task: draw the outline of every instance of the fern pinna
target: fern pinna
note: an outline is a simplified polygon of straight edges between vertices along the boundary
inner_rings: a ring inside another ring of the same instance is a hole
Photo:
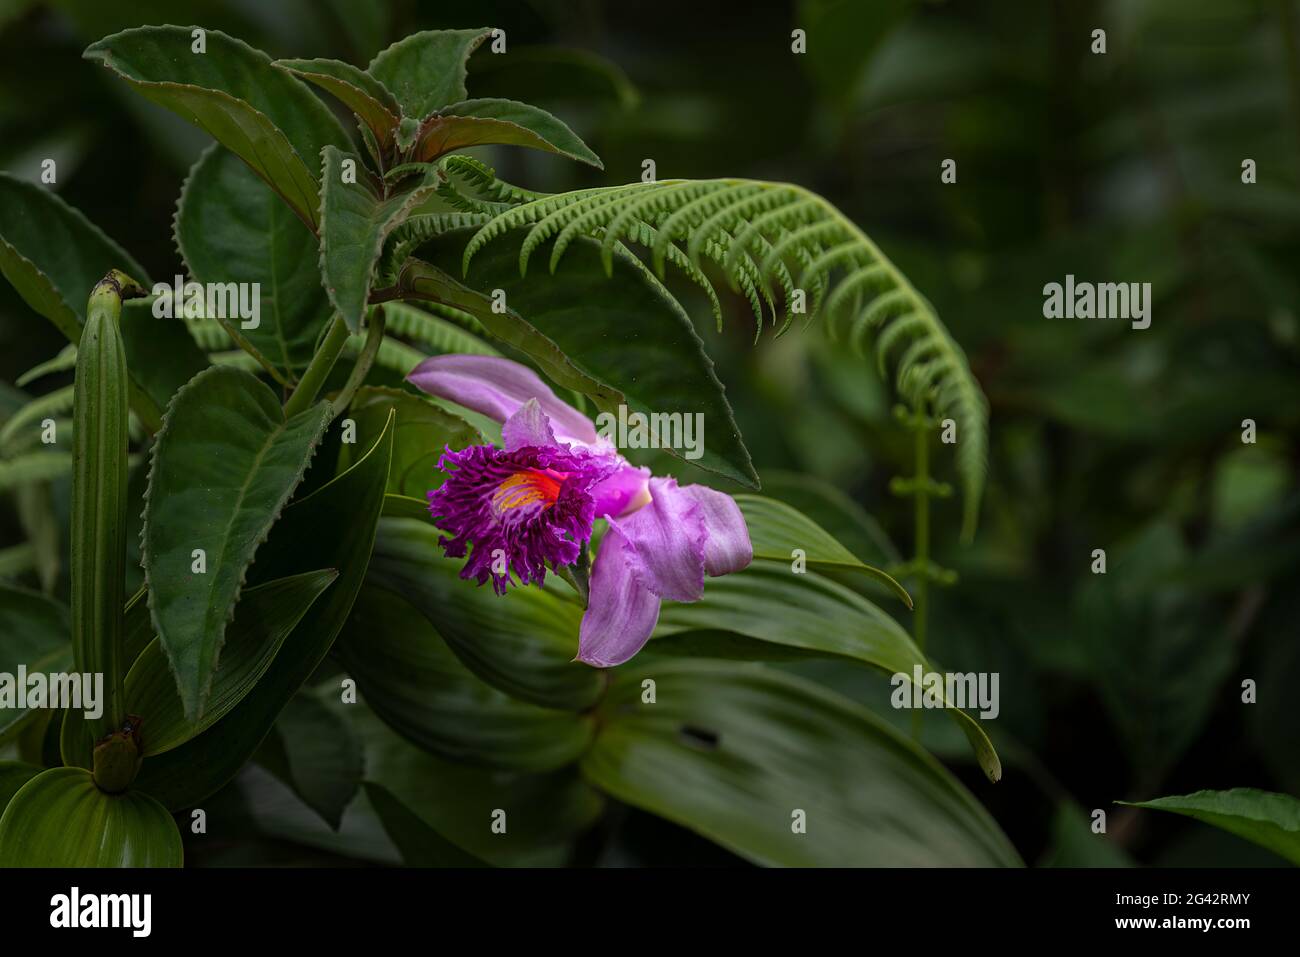
[[[486,244],[515,229],[528,229],[520,250],[519,271],[526,272],[532,253],[553,239],[549,265],[553,273],[569,245],[580,236],[599,239],[607,273],[615,255],[630,256],[629,244],[647,250],[660,279],[671,262],[707,293],[720,329],[723,321],[719,298],[700,263],[706,257],[748,301],[756,319],[755,342],[761,334],[766,309],[779,336],[789,329],[795,314],[803,312],[806,324],[821,315],[831,338],[844,338],[860,356],[873,332],[875,356],[882,376],[892,367],[895,390],[917,415],[950,418],[957,424],[956,463],[964,491],[964,536],[973,534],[986,473],[987,403],[962,351],[929,303],[859,227],[819,196],[797,185],[741,179],[665,180],[550,194],[535,193],[499,180],[492,170],[468,156],[452,155],[440,160],[439,212],[417,211],[390,235],[379,268],[391,279],[421,242],[457,226],[478,226],[463,252],[464,269]]]

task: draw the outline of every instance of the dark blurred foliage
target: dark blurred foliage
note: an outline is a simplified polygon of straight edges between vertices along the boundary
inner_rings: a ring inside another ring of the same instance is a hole
[[[956,544],[957,503],[937,506],[938,559],[961,572],[959,584],[936,595],[931,650],[946,669],[999,671],[1003,714],[990,730],[1008,768],[1000,785],[984,783],[949,721],[927,720],[923,741],[957,770],[1032,863],[1269,864],[1279,860],[1237,839],[1180,818],[1126,812],[1111,801],[1241,786],[1300,792],[1300,715],[1289,698],[1300,679],[1298,454],[1300,339],[1295,263],[1300,243],[1300,73],[1295,2],[1196,0],[797,3],[431,2],[10,0],[0,4],[0,167],[36,179],[41,158],[58,160],[60,194],[134,253],[155,277],[178,270],[169,227],[180,184],[207,138],[144,100],[78,54],[90,41],[127,26],[178,21],[226,30],[275,56],[334,56],[364,65],[378,48],[419,28],[493,25],[506,29],[512,60],[480,53],[471,66],[470,93],[528,98],[565,118],[606,161],[605,174],[524,150],[484,154],[505,179],[548,190],[635,180],[651,158],[660,177],[745,176],[798,182],[824,194],[869,233],[931,300],[968,355],[992,405],[989,488],[975,545]],[[761,475],[808,472],[851,497],[909,552],[910,506],[888,495],[888,478],[910,471],[910,441],[890,417],[891,400],[873,367],[815,328],[751,347],[753,318],[732,298],[725,331],[715,333],[706,308],[694,309]],[[726,862],[728,856],[676,827],[628,810],[574,859],[602,863]],[[1121,320],[1044,319],[1043,286],[1072,274],[1082,280],[1152,283],[1152,327],[1140,332]],[[57,333],[0,284],[0,379],[9,382],[63,346]],[[894,719],[885,679],[845,663],[797,667]],[[216,863],[316,860],[279,844],[212,852]],[[831,527],[872,560],[889,549],[857,530]],[[1091,840],[1085,815],[1096,807],[1110,814],[1109,841]],[[1108,552],[1107,575],[1089,573],[1094,548]],[[791,53],[793,28],[807,30],[808,53]],[[956,159],[957,184],[940,184],[940,164]],[[1242,680],[1257,682],[1258,704],[1242,704]],[[1241,443],[1244,418],[1258,423],[1257,444]],[[1106,54],[1090,53],[1094,28],[1106,30]],[[1242,184],[1242,160],[1256,162],[1258,183]],[[554,47],[591,52],[609,62],[555,54]],[[68,382],[67,376],[42,379],[34,393]],[[18,534],[6,508],[6,540]]]

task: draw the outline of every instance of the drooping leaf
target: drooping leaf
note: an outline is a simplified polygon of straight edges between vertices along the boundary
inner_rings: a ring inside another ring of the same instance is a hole
[[[390,145],[400,118],[401,108],[392,94],[374,77],[349,63],[332,59],[319,58],[315,59],[287,59],[274,61],[274,65],[288,71],[329,92],[361,118],[373,132],[382,146]]]
[[[83,54],[116,72],[143,96],[196,124],[245,161],[314,231],[319,207],[315,170],[315,159],[326,144],[346,147],[347,136],[328,108],[291,74],[273,67],[267,55],[217,30],[205,30],[206,52],[194,53],[193,27],[163,26],[129,29],[93,43]]]
[[[546,708],[515,699],[485,683],[460,662],[429,620],[399,595],[373,585],[363,589],[334,651],[375,713],[400,734],[421,747],[449,760],[524,771],[548,771],[576,760],[590,742],[593,730],[589,717],[575,712]]]
[[[258,761],[287,785],[335,831],[339,830],[344,812],[359,791],[363,772],[363,757],[360,743],[351,725],[316,695],[306,690],[292,697],[277,719],[273,733],[268,736],[258,753]]]
[[[777,500],[751,494],[739,494],[734,497],[745,518],[756,558],[790,562],[794,560],[794,550],[801,551],[807,566],[818,570],[851,570],[869,576],[887,587],[911,610],[912,602],[906,590],[888,573],[862,562],[829,533],[795,508]]]
[[[52,768],[30,780],[10,801],[0,819],[0,865],[7,867],[182,867],[183,851],[180,833],[167,810],[149,796],[134,790],[112,796],[98,789],[90,773],[80,768]]]
[[[316,238],[234,154],[215,144],[196,161],[182,190],[174,222],[175,241],[192,278],[202,283],[258,283],[258,326],[245,328],[252,320],[226,317],[219,320],[234,338],[247,346],[264,364],[291,379],[308,364],[332,308],[320,281],[319,250]]]
[[[376,182],[358,157],[327,146],[322,153],[322,191],[320,272],[329,298],[354,333],[359,331],[368,301],[376,263],[388,234],[412,208],[428,197],[436,185],[436,173],[432,168],[422,177],[404,184],[404,188],[390,196],[380,183]],[[351,176],[345,178],[343,164],[349,159],[354,165]]]
[[[508,99],[478,98],[454,103],[439,110],[422,124],[415,154],[417,161],[429,162],[453,151],[469,147],[494,144],[520,146],[562,155],[604,169],[601,160],[566,124],[548,112],[532,105]]]
[[[756,863],[783,866],[1018,866],[1019,856],[993,819],[966,789],[923,750],[864,709],[813,684],[761,668],[703,661],[654,663],[617,673],[601,705],[598,738],[581,765],[589,781],[618,799],[686,826]],[[654,680],[655,703],[645,703],[642,682]]]
[[[1271,850],[1295,864],[1300,865],[1300,801],[1290,795],[1249,788],[1236,788],[1224,791],[1204,790],[1181,796],[1172,796],[1137,802],[1117,802],[1136,807],[1163,810],[1194,818],[1222,829]]]
[[[398,848],[406,865],[416,867],[443,867],[468,868],[489,866],[480,859],[466,852],[446,839],[381,785],[366,781],[365,787],[368,798],[383,823],[385,830]]]
[[[357,445],[363,447],[382,431],[391,410],[395,414],[393,458],[387,488],[388,492],[419,499],[422,504],[427,491],[440,485],[444,477],[435,466],[446,447],[461,449],[484,441],[482,435],[466,421],[419,396],[398,390],[379,387],[364,387],[356,393],[348,414],[356,424]],[[350,461],[349,451],[353,446],[344,446],[342,457],[344,463]]]
[[[371,563],[370,581],[402,595],[429,618],[460,660],[482,680],[514,697],[545,707],[578,711],[595,703],[605,682],[600,672],[575,661],[581,607],[554,595],[548,589],[516,588],[503,597],[458,577],[464,561],[444,557],[438,543],[441,533],[427,523],[406,519],[382,518]]]
[[[393,94],[406,117],[422,119],[440,107],[466,99],[467,93],[465,88],[466,60],[490,33],[488,28],[458,30],[433,30],[416,33],[396,42],[376,56],[368,66],[367,72]]]
[[[840,656],[863,662],[892,675],[904,675],[909,683],[915,683],[915,669],[919,664],[923,675],[933,670],[909,635],[896,621],[865,597],[817,573],[794,574],[789,563],[759,560],[741,572],[708,581],[701,601],[690,603],[664,602],[651,648],[662,653],[750,657],[744,645],[715,641],[717,634],[731,633],[816,656]],[[946,709],[965,734],[985,774],[994,782],[1001,778],[1001,763],[980,722],[950,702]]]
[[[339,577],[333,568],[292,576],[248,589],[239,597],[222,652],[221,667],[216,670],[202,716],[194,720],[187,718],[167,656],[158,638],[150,642],[131,667],[126,679],[127,712],[140,717],[143,723],[144,753],[146,757],[174,749],[206,730],[235,708],[269,669],[282,644],[315,600]]]
[[[254,585],[323,567],[338,568],[339,578],[302,618],[282,646],[266,673],[238,706],[208,730],[175,750],[147,759],[135,784],[172,809],[188,807],[210,795],[233,777],[256,750],[291,697],[303,686],[325,657],[346,620],[366,572],[384,494],[392,447],[391,424],[362,459],[324,486],[287,507],[259,552],[251,573]]]
[[[286,421],[276,396],[253,375],[228,367],[211,367],[176,394],[154,448],[142,539],[154,629],[173,669],[187,718],[193,721],[201,717],[229,622],[250,563],[303,475],[331,416],[330,405],[324,402]],[[206,570],[196,574],[194,567],[197,549],[202,549]]]
[[[519,268],[522,234],[487,246],[473,261],[465,280],[469,286],[485,293],[503,289],[509,310],[555,345],[582,371],[606,387],[596,392],[578,383],[555,380],[561,385],[586,392],[601,411],[617,416],[619,405],[626,405],[627,414],[677,413],[702,416],[702,449],[668,449],[672,454],[738,482],[757,489],[758,480],[721,384],[688,316],[644,266],[630,256],[615,257],[612,277],[606,278],[600,263],[599,245],[585,238],[575,241],[554,276],[540,282],[522,277]],[[442,269],[456,269],[467,233],[459,230],[420,251]],[[549,371],[543,353],[535,352],[528,338],[516,341],[506,338]],[[503,323],[509,316],[475,316],[501,338],[491,323]]]

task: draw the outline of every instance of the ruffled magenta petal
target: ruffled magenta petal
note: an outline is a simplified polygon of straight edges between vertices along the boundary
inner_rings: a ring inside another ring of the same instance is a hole
[[[650,469],[625,465],[592,489],[591,493],[595,501],[595,513],[598,517],[611,516],[617,518],[640,507],[649,501],[648,483],[650,476]]]
[[[661,602],[659,597],[641,584],[634,570],[634,551],[618,529],[612,526],[606,533],[593,565],[590,581],[589,605],[580,627],[578,660],[597,667],[610,667],[628,661],[645,645],[656,627]]]
[[[694,497],[683,493],[673,478],[650,478],[649,483],[651,502],[624,518],[610,521],[610,525],[619,529],[629,544],[629,556],[632,572],[644,587],[662,598],[687,602],[699,600],[703,593],[705,569],[705,547],[708,534],[704,519],[704,510]]]
[[[753,561],[753,547],[742,512],[731,496],[703,485],[688,485],[677,490],[678,494],[688,496],[701,506],[703,520],[708,533],[704,554],[705,571],[712,578],[742,570]]]
[[[550,420],[556,436],[562,441],[575,441],[589,446],[598,442],[594,424],[584,415],[559,399],[535,372],[523,365],[502,357],[462,355],[440,355],[425,359],[407,377],[407,381],[429,394],[451,401],[503,423],[510,418],[530,399],[537,399],[541,409]]]

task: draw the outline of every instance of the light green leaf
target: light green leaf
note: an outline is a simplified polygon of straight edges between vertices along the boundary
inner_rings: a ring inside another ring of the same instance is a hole
[[[507,99],[480,98],[466,100],[444,107],[422,124],[415,154],[417,161],[430,162],[448,153],[469,147],[494,144],[520,146],[562,155],[604,169],[602,161],[566,124],[548,112],[529,104]]]
[[[136,784],[173,810],[195,805],[229,781],[252,756],[291,697],[304,685],[325,657],[346,620],[364,578],[372,547],[390,462],[392,431],[387,428],[364,457],[329,483],[287,507],[252,566],[252,585],[302,573],[321,566],[339,569],[339,578],[309,610],[285,641],[266,673],[239,705],[207,731],[178,748],[146,760]]]
[[[132,28],[93,43],[83,54],[116,72],[143,96],[196,124],[245,161],[314,230],[317,225],[318,197],[314,162],[324,145],[347,146],[347,135],[327,107],[289,73],[273,68],[269,56],[217,30],[206,30],[206,53],[193,53],[192,27],[174,26]]]
[[[864,709],[813,684],[752,665],[705,662],[659,662],[628,671],[620,669],[599,708],[598,739],[581,764],[589,781],[618,799],[686,826],[756,863],[779,866],[1019,866],[1019,856],[993,819],[966,789],[922,749]],[[643,703],[643,680],[655,681],[655,704]],[[795,828],[803,812],[804,832]]]
[[[145,757],[174,749],[206,730],[237,706],[267,671],[286,638],[323,591],[339,576],[336,570],[326,569],[289,577],[247,589],[237,603],[222,652],[221,667],[215,671],[203,714],[195,721],[187,718],[165,651],[157,638],[150,642],[131,667],[126,679],[127,712],[142,718]]]
[[[883,584],[911,610],[912,602],[906,590],[888,573],[862,562],[825,530],[795,508],[777,500],[749,494],[739,494],[734,497],[744,516],[754,550],[754,558],[791,562],[796,549],[803,551],[807,566],[819,570],[849,570],[862,573]]]
[[[39,451],[22,454],[12,459],[0,459],[0,491],[8,490],[24,483],[43,481],[65,476],[70,472],[72,465],[72,452],[51,452]]]
[[[913,683],[915,666],[920,665],[923,674],[933,670],[907,632],[869,599],[817,573],[794,574],[788,564],[757,560],[745,570],[708,581],[701,601],[690,603],[664,602],[651,650],[667,654],[751,657],[744,644],[725,640],[725,633],[738,634],[805,655],[846,657],[869,664],[891,675],[902,674]],[[947,711],[966,735],[985,774],[994,782],[1001,778],[1001,763],[980,722],[948,701]]]
[[[1200,820],[1271,850],[1295,864],[1300,865],[1300,801],[1290,795],[1251,788],[1235,788],[1224,791],[1205,790],[1182,796],[1173,796],[1138,802],[1116,802],[1136,807],[1164,810]]]
[[[274,393],[251,374],[219,365],[200,374],[175,396],[153,450],[143,534],[143,555],[155,631],[173,668],[187,717],[192,721],[201,716],[234,606],[253,557],[300,481],[331,417],[330,405],[324,402],[286,421]],[[194,573],[195,549],[204,551],[206,572]]]
[[[376,714],[401,735],[421,747],[449,760],[516,770],[543,771],[561,767],[577,759],[589,744],[594,730],[589,716],[570,711],[544,708],[512,698],[482,681],[460,662],[429,620],[398,594],[370,585],[362,591],[334,651]]]
[[[596,702],[605,681],[600,671],[574,661],[582,608],[557,596],[548,588],[513,588],[505,597],[458,577],[464,561],[444,557],[438,541],[442,534],[429,524],[408,519],[381,519],[368,579],[403,596],[426,615],[459,658],[478,677],[510,695],[544,707],[580,711]]]
[[[437,173],[432,168],[395,195],[388,196],[382,184],[375,181],[359,158],[327,146],[322,153],[322,192],[320,272],[329,298],[354,333],[359,332],[368,301],[376,263],[388,233],[397,226],[411,209],[429,196],[437,183]],[[343,167],[344,160],[351,160],[355,165],[353,181],[345,182]]]
[[[394,95],[405,116],[421,120],[440,107],[463,100],[468,96],[465,88],[466,62],[471,54],[490,33],[489,28],[459,30],[431,30],[413,34],[395,43],[377,55],[366,71]]]
[[[135,790],[113,796],[99,790],[88,771],[67,767],[48,770],[29,781],[11,800],[0,818],[0,865],[7,867],[182,867],[183,851],[180,833],[167,810],[150,797]]]

